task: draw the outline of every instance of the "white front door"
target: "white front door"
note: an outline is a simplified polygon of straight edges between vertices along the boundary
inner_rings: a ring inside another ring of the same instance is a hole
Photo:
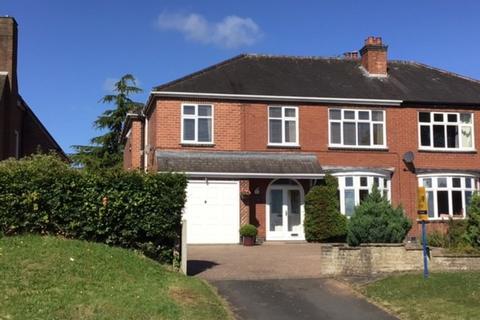
[[[271,185],[268,191],[267,200],[267,240],[304,240],[305,238],[303,229],[304,209],[303,191],[300,185]]]

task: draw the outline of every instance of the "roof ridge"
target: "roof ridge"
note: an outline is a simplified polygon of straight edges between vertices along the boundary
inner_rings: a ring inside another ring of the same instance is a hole
[[[277,54],[279,55],[273,54],[265,54],[249,53],[244,55],[247,57],[251,57],[270,58],[284,58],[293,59],[297,59],[324,60],[331,60],[352,61],[359,61],[357,60],[353,60],[345,59],[343,55],[331,56],[322,56],[304,55],[306,56],[299,55],[295,55]]]
[[[181,81],[182,81],[193,78],[208,71],[218,68],[231,63],[237,60],[239,60],[248,56],[248,54],[244,53],[243,53],[233,57],[207,67],[199,70],[195,72],[188,74],[187,75],[165,83],[157,86],[153,87],[153,90],[157,91],[161,90],[161,89],[172,85]]]

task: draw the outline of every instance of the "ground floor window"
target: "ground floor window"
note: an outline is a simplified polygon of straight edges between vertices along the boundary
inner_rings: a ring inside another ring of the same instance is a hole
[[[465,176],[457,175],[453,176],[443,175],[427,175],[423,176],[419,176],[419,186],[425,186],[428,204],[428,215],[430,219],[437,219],[453,217],[454,218],[464,218],[473,193],[477,188],[477,179],[472,176]]]
[[[340,211],[348,217],[352,216],[356,205],[358,205],[366,198],[375,184],[384,197],[390,200],[391,195],[390,194],[391,184],[390,177],[369,173],[360,173],[358,174],[334,174],[338,179],[340,202]]]

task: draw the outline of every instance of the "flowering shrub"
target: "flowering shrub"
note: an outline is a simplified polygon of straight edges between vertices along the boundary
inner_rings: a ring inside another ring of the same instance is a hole
[[[174,174],[146,174],[138,172],[109,171],[92,173],[72,168],[53,155],[36,155],[20,160],[7,160],[0,163],[0,233],[11,235],[26,233],[53,234],[74,238],[105,243],[111,245],[140,250],[150,257],[163,261],[170,261],[172,257],[173,247],[181,229],[181,214],[185,201],[186,179],[184,175]]]

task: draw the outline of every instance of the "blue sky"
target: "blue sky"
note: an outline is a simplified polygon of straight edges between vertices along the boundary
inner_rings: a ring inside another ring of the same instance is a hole
[[[368,35],[382,36],[389,49],[389,58],[417,61],[480,79],[480,18],[480,1],[372,1],[368,0],[354,1],[267,1],[250,0],[234,1],[91,0],[74,1],[56,0],[0,0],[0,15],[14,16],[19,24],[19,84],[22,95],[66,152],[71,152],[71,145],[88,143],[89,139],[99,133],[92,128],[92,122],[108,106],[97,103],[108,92],[112,82],[126,73],[132,73],[146,92],[134,98],[145,103],[150,88],[244,52],[274,54],[328,56],[336,56],[348,51],[359,49]]]

